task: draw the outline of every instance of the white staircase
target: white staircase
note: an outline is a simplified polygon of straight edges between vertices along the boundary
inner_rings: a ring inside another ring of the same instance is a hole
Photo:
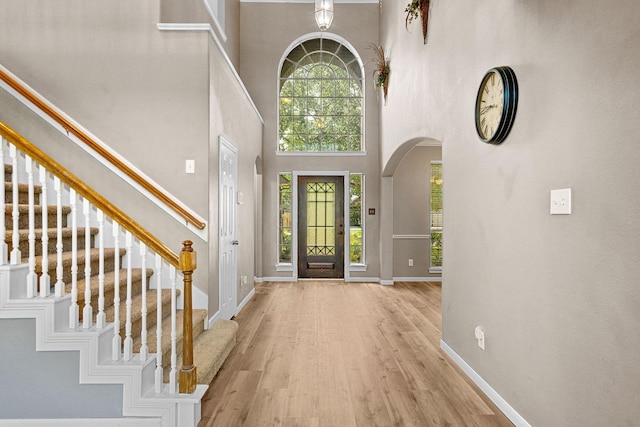
[[[177,388],[178,360],[182,334],[182,320],[177,301],[179,295],[178,274],[173,262],[151,252],[144,243],[128,231],[124,231],[115,220],[107,218],[87,197],[77,198],[75,190],[63,186],[50,172],[1,138],[0,162],[9,159],[5,172],[5,185],[0,188],[0,202],[5,213],[0,218],[0,225],[7,230],[5,242],[0,242],[0,319],[35,319],[36,351],[76,351],[80,353],[79,380],[81,384],[123,384],[122,418],[118,418],[118,424],[158,421],[154,425],[183,426],[196,425],[200,416],[200,401],[208,386],[200,384],[192,394],[179,394]],[[196,336],[203,332],[206,315],[205,310],[196,310],[193,332]],[[10,369],[28,369],[28,366],[17,366]],[[55,205],[47,205],[47,199],[56,201]],[[20,176],[26,176],[26,183],[20,181]]]

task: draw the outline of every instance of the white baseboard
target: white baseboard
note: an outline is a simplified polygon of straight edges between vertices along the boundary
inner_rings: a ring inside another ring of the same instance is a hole
[[[248,302],[255,293],[255,289],[254,287],[238,306],[235,313],[238,314],[241,310]],[[211,328],[216,321],[220,319],[220,311],[218,310],[212,317],[208,319],[207,324],[207,329]]]
[[[357,282],[376,283],[380,283],[380,279],[376,277],[357,277],[351,276],[344,281],[348,282]]]
[[[220,311],[218,310],[213,316],[208,319],[207,324],[207,329],[211,328],[216,321],[219,320],[220,316]]]
[[[346,282],[360,282],[377,283],[388,286],[392,285],[396,282],[442,282],[442,277],[395,277],[389,280],[384,280],[377,277],[357,277],[351,276],[345,279]],[[291,277],[264,277],[260,278],[256,277],[254,280],[255,283],[272,282],[287,282],[296,281],[298,280]]]
[[[255,294],[255,288],[252,288],[250,292],[249,293],[238,306],[236,311],[236,315],[237,315]]]
[[[12,420],[4,419],[0,420],[0,426],[53,426],[76,427],[92,426],[97,427],[117,427],[122,426],[145,427],[159,427],[163,425],[161,419],[147,418],[127,418],[99,419],[16,419]]]
[[[532,427],[529,423],[512,407],[476,372],[449,346],[442,340],[440,342],[440,347],[465,373],[485,394],[509,419],[517,427]]]
[[[433,277],[429,276],[427,277],[394,277],[393,280],[395,282],[442,282],[442,278],[441,276],[437,277]]]
[[[298,281],[292,277],[264,277],[259,279],[256,281],[263,282],[285,282]]]

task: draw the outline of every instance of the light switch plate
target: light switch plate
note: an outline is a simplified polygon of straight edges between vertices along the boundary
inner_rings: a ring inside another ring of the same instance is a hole
[[[571,188],[563,189],[551,190],[550,197],[550,214],[554,215],[557,214],[566,215],[571,214],[571,206],[572,202],[571,197]]]
[[[185,163],[185,171],[187,174],[191,174],[195,173],[195,160],[186,160]]]

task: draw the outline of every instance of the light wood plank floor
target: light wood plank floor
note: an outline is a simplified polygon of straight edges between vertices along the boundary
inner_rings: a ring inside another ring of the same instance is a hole
[[[255,295],[236,318],[239,324],[238,343],[211,384],[202,404],[202,419],[199,426],[384,426],[513,426],[508,420],[439,349],[441,325],[441,286],[436,283],[396,283],[395,287],[376,284],[321,281],[300,281],[296,283],[257,283]]]

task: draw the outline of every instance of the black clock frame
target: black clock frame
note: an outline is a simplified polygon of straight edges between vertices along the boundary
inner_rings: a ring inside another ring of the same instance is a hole
[[[509,66],[501,66],[493,68],[486,73],[481,82],[476,99],[475,110],[475,124],[477,133],[482,142],[492,144],[500,144],[506,139],[513,125],[517,109],[518,97],[518,82],[514,71]],[[496,132],[489,138],[484,138],[480,126],[480,106],[481,94],[486,81],[490,75],[496,73],[502,80],[504,89],[503,96],[503,109]]]

